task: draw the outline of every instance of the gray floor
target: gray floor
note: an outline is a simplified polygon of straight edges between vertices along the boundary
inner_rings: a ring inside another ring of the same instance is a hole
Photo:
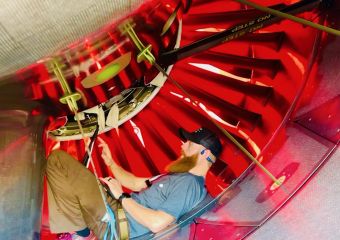
[[[315,240],[319,239],[336,240],[340,239],[340,227],[338,226],[340,221],[340,188],[339,184],[340,180],[340,151],[339,144],[335,152],[316,174],[279,212],[247,238],[247,240],[306,240]],[[330,38],[332,39],[325,49],[319,63],[320,80],[317,85],[314,95],[312,96],[308,105],[302,107],[297,111],[296,116],[298,117],[309,112],[329,100],[339,95],[340,91],[340,86],[339,81],[340,77],[339,73],[340,61],[339,57],[340,49],[340,37]],[[336,13],[332,20],[332,27],[339,29],[340,23],[340,19]]]
[[[323,239],[332,240],[336,240],[340,239],[340,227],[338,226],[340,218],[340,189],[339,185],[340,179],[340,151],[339,146],[334,155],[329,160],[300,192],[282,209],[272,218],[250,236],[246,239],[253,240],[297,240],[302,240],[306,239],[311,240]]]

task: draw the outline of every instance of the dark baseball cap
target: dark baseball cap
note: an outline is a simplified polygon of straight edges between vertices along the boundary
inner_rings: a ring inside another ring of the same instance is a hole
[[[219,156],[222,150],[222,145],[219,139],[215,133],[206,128],[202,127],[193,132],[189,132],[185,130],[182,128],[179,129],[180,136],[182,139],[191,141],[198,144],[202,145],[211,151],[211,152],[215,157]]]

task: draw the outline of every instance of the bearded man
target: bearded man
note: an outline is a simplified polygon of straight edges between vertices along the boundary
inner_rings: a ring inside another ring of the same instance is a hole
[[[113,159],[109,148],[105,142],[99,138],[102,149],[102,157],[116,179],[109,177],[100,179],[109,193],[106,197],[106,201],[116,213],[121,206],[129,230],[121,230],[121,224],[116,224],[118,235],[125,239],[136,237],[151,231],[156,233],[173,223],[203,200],[207,193],[205,186],[205,177],[211,166],[222,151],[222,146],[217,136],[207,128],[201,128],[191,133],[180,128],[180,135],[184,142],[181,147],[181,156],[166,168],[168,173],[151,179],[138,177],[120,167]],[[107,228],[107,209],[103,201],[95,176],[69,155],[63,151],[57,150],[52,152],[48,159],[47,170],[49,214],[51,231],[56,233],[75,232],[72,236],[73,239],[97,239],[103,239]],[[133,191],[131,195],[123,192],[122,186]]]

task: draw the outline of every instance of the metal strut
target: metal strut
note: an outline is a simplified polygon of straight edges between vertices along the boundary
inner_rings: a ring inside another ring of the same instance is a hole
[[[297,17],[293,15],[286,13],[270,8],[260,5],[257,4],[253,2],[245,0],[234,0],[236,1],[243,4],[247,5],[259,10],[279,17],[288,19],[298,23],[300,23],[325,32],[339,36],[340,36],[340,31],[323,25],[312,22],[302,18]]]

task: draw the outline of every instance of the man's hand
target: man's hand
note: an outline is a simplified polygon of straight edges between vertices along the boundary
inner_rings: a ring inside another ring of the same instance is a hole
[[[115,179],[111,177],[107,177],[105,178],[100,178],[101,181],[105,182],[116,199],[118,199],[121,195],[123,192],[121,184]]]
[[[127,171],[120,166],[113,160],[109,146],[107,144],[102,138],[98,137],[98,139],[100,143],[98,146],[102,148],[102,152],[101,156],[103,159],[105,163],[109,168],[116,179],[125,187],[133,191],[139,191],[146,187],[147,187],[145,181],[149,178],[143,178],[137,177],[133,174]]]
[[[113,162],[115,161],[113,161],[111,152],[108,145],[107,144],[102,138],[98,137],[98,139],[100,143],[100,144],[97,146],[102,147],[102,152],[101,156],[103,159],[106,165],[109,166],[115,163]]]

